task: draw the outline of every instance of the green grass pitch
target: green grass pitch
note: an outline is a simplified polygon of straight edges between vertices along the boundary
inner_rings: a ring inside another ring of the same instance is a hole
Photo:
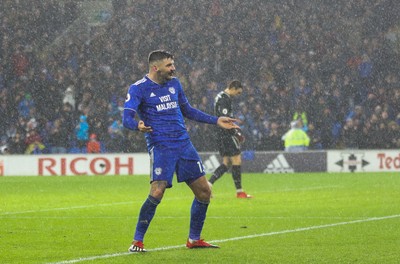
[[[175,183],[172,189],[167,190],[149,229],[144,242],[149,252],[142,254],[127,254],[136,223],[139,210],[149,191],[148,176],[58,177],[0,177],[0,263],[220,263],[400,263],[400,175],[393,173],[370,173],[344,174],[311,173],[307,174],[243,174],[243,185],[250,194],[254,195],[254,199],[236,199],[232,177],[228,173],[214,185],[212,198],[202,236],[208,241],[218,244],[221,248],[189,250],[184,247],[188,233],[190,207],[193,197],[188,186]]]

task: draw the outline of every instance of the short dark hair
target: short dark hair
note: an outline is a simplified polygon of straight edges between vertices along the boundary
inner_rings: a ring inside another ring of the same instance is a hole
[[[239,89],[243,89],[243,87],[242,83],[238,80],[234,80],[230,82],[228,86],[229,89],[235,89],[235,90]]]
[[[165,59],[174,59],[174,57],[170,52],[163,50],[155,50],[151,52],[150,53],[148,57],[148,61],[150,65],[152,62],[159,61]]]

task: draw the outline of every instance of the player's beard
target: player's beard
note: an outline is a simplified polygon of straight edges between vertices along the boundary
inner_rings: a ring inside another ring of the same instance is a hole
[[[160,72],[160,76],[163,81],[164,79],[164,82],[171,80],[174,76],[175,75],[175,71],[171,71],[167,72]]]

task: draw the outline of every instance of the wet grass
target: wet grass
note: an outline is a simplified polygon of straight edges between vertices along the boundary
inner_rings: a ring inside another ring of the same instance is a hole
[[[183,247],[188,234],[190,205],[192,201],[192,194],[185,184],[174,183],[174,187],[166,192],[164,199],[157,209],[156,215],[149,229],[144,242],[149,252],[142,254],[126,254],[132,238],[139,210],[148,193],[148,176],[88,177],[0,177],[0,263],[204,263],[399,263],[400,255],[400,175],[389,173],[327,174],[313,173],[308,174],[243,174],[243,185],[250,194],[254,195],[254,199],[236,199],[232,177],[228,174],[215,184],[213,190],[214,197],[210,206],[202,237],[219,245],[221,249],[189,250]]]

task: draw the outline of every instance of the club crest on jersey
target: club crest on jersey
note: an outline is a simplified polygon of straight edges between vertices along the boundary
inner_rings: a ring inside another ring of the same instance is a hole
[[[169,87],[169,91],[171,94],[175,94],[175,88],[173,87]]]
[[[158,168],[160,167],[156,168],[155,168],[154,172],[156,175],[160,175],[162,172],[162,168]]]

